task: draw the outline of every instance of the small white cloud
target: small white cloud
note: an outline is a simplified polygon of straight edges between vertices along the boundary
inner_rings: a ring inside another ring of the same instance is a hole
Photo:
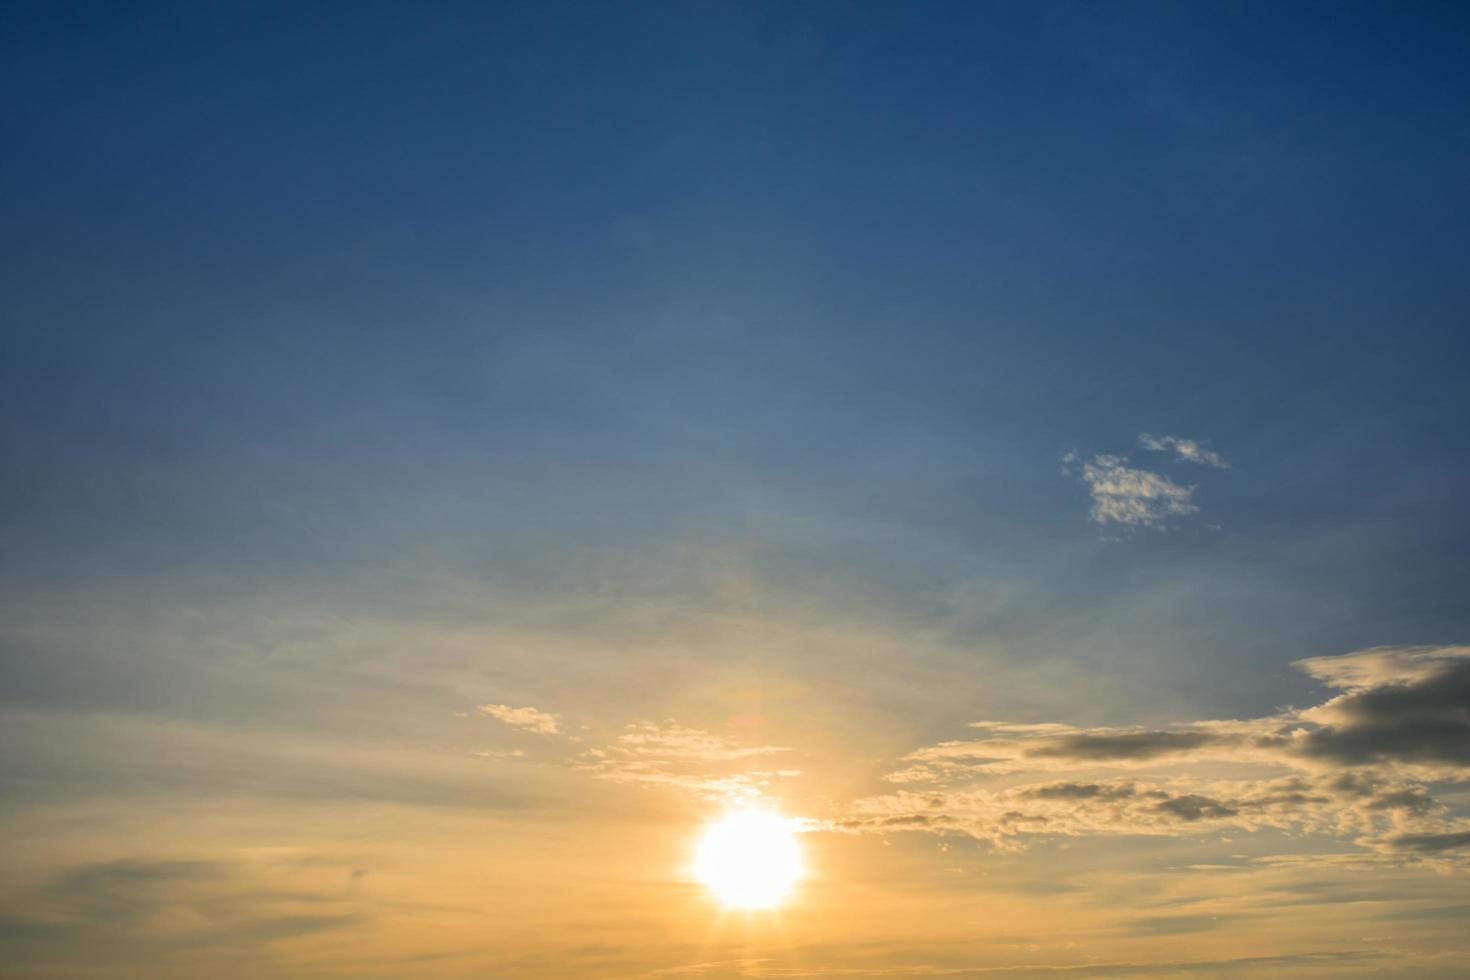
[[[1099,455],[1081,465],[1081,478],[1088,484],[1093,503],[1090,518],[1099,525],[1116,524],[1133,527],[1164,527],[1170,519],[1194,514],[1200,509],[1193,502],[1194,487],[1178,484],[1158,473],[1129,466],[1126,457],[1111,455]]]
[[[513,707],[502,704],[486,704],[476,707],[479,712],[504,723],[536,734],[549,735],[560,734],[556,716],[533,707]]]
[[[1164,452],[1173,451],[1177,459],[1215,468],[1228,469],[1230,465],[1220,454],[1203,446],[1196,440],[1173,436],[1156,436],[1146,433],[1138,435],[1138,445],[1147,450]]]

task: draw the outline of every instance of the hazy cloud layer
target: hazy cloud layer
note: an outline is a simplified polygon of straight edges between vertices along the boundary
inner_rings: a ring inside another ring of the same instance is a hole
[[[167,958],[202,950],[227,950],[359,927],[371,921],[367,904],[351,887],[365,872],[301,855],[250,864],[222,861],[133,858],[73,865],[59,871],[38,886],[11,898],[10,907],[0,907],[0,937],[7,938],[6,953],[12,967],[25,964],[33,955],[43,958],[50,943],[66,944],[79,956],[106,962],[112,956]]]
[[[909,965],[814,968],[791,966],[772,958],[749,958],[703,962],[653,972],[656,977],[698,977],[714,980],[727,977],[767,978],[771,980],[800,980],[804,978],[912,978],[963,977],[1008,978],[1080,977],[1107,978],[1220,975],[1241,976],[1267,971],[1320,968],[1328,970],[1368,964],[1386,958],[1376,951],[1341,951],[1209,960],[1187,960],[1152,962],[1111,961],[1102,963],[1001,966],[919,964]]]
[[[1078,728],[1062,724],[973,723],[987,734],[979,739],[946,742],[913,751],[887,778],[904,789],[858,801],[841,825],[846,829],[954,831],[1014,848],[1039,834],[1192,834],[1229,828],[1247,830],[1270,828],[1333,834],[1391,854],[1442,855],[1470,847],[1470,827],[1431,794],[1432,784],[1470,782],[1470,647],[1412,647],[1377,649],[1298,662],[1298,666],[1343,692],[1320,704],[1259,719],[1197,722],[1164,729]]]

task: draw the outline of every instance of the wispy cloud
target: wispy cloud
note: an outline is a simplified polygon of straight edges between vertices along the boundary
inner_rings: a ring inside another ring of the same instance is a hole
[[[771,745],[745,746],[716,734],[671,722],[659,723],[642,721],[631,724],[609,745],[588,750],[578,757],[577,767],[601,779],[625,784],[663,787],[710,799],[758,798],[775,780],[801,775],[800,770],[767,768],[730,771],[731,763],[788,752],[788,747]]]
[[[1457,818],[1429,792],[1433,782],[1470,782],[1470,647],[1398,647],[1300,661],[1297,666],[1343,692],[1316,706],[1248,720],[1195,722],[1161,729],[1080,728],[1062,724],[973,723],[986,732],[983,738],[945,742],[915,750],[886,778],[903,789],[856,801],[840,828],[867,831],[923,830],[961,833],[1011,848],[1043,835],[1144,834],[1181,835],[1222,830],[1275,828],[1343,836],[1387,854],[1423,856],[1470,851],[1470,822]]]
[[[477,707],[479,712],[513,727],[544,735],[560,734],[557,716],[533,707],[513,707],[503,704],[484,704]]]
[[[658,722],[642,720],[628,724],[607,743],[561,756],[564,765],[603,781],[644,788],[657,788],[709,800],[731,801],[758,798],[778,781],[804,775],[799,769],[758,764],[753,761],[792,751],[789,747],[769,744],[748,744],[702,729],[682,725],[673,720]],[[541,734],[561,734],[557,717],[534,708],[489,704],[478,706],[478,711],[512,726]],[[529,758],[523,750],[478,750],[472,754],[480,759],[519,760]],[[570,736],[570,742],[582,742],[580,737]]]
[[[617,743],[627,754],[639,757],[655,757],[669,759],[684,759],[708,762],[723,761],[786,752],[789,748],[778,746],[741,746],[727,739],[702,730],[682,726],[672,721],[663,724],[642,721],[628,725],[626,732],[618,737]]]
[[[1230,463],[1218,453],[1205,447],[1198,441],[1176,436],[1157,436],[1143,432],[1138,437],[1139,446],[1147,450],[1165,452],[1173,451],[1176,459],[1219,469],[1229,469]]]

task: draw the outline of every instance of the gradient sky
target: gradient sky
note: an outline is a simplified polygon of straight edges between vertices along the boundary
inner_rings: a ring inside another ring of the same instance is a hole
[[[17,980],[324,978],[1158,977],[1449,978],[1470,975],[1470,180],[1470,9],[1453,3],[274,3],[14,3],[0,11],[0,269],[0,975]],[[743,799],[801,818],[811,874],[785,909],[726,913],[687,872],[702,824]]]

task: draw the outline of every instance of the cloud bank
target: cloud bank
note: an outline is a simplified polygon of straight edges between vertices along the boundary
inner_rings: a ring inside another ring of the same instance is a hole
[[[1271,828],[1336,835],[1387,854],[1421,856],[1470,853],[1470,821],[1456,817],[1431,793],[1435,783],[1470,783],[1470,647],[1397,647],[1301,661],[1295,665],[1341,693],[1315,706],[1248,720],[1194,722],[1161,729],[1079,728],[1063,724],[974,723],[984,737],[933,744],[910,753],[886,779],[901,789],[857,801],[838,828],[861,831],[924,830],[959,833],[1014,849],[1046,835],[1140,834],[1173,835]]]

